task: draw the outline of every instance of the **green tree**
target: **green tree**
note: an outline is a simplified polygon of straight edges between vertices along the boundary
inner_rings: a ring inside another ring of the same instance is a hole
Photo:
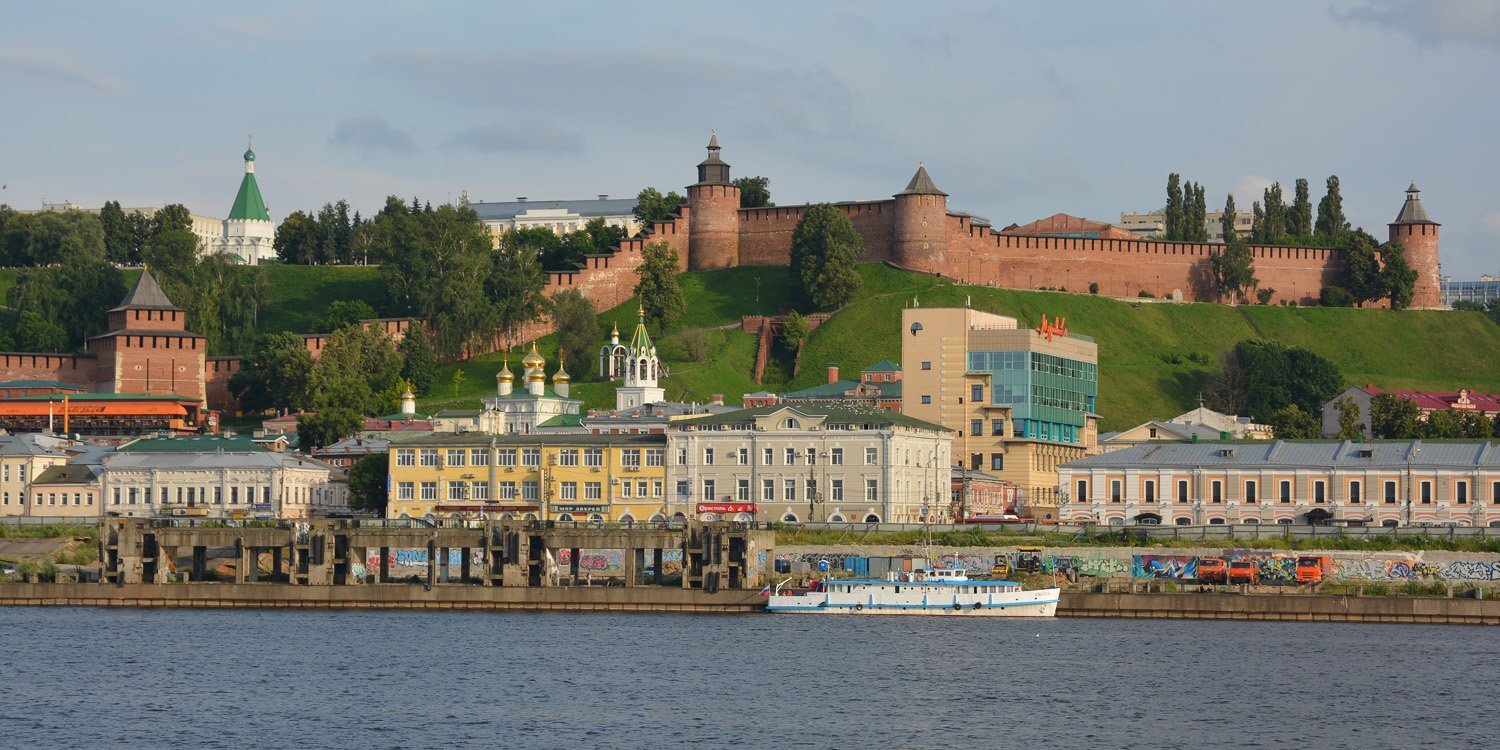
[[[138,263],[140,259],[140,246],[135,244],[135,237],[131,223],[117,201],[107,201],[100,211],[99,219],[103,233],[106,257],[110,262],[121,265]]]
[[[348,474],[349,502],[351,509],[359,511],[372,511],[381,516],[385,514],[388,499],[387,480],[389,472],[389,453],[372,453],[363,457],[352,466]]]
[[[240,368],[229,381],[229,389],[238,401],[242,410],[248,413],[303,409],[311,406],[312,384],[314,361],[302,338],[288,331],[258,336],[249,354],[242,359]]]
[[[1207,384],[1206,391],[1216,403],[1241,413],[1246,412],[1257,421],[1266,422],[1284,406],[1292,404],[1308,414],[1316,415],[1321,412],[1321,406],[1343,389],[1343,378],[1336,365],[1325,358],[1305,349],[1288,347],[1276,342],[1257,339],[1248,339],[1238,343],[1232,350],[1224,355],[1221,371]]]
[[[1314,231],[1320,242],[1329,246],[1342,246],[1344,242],[1343,237],[1350,227],[1343,213],[1338,176],[1329,176],[1326,183],[1327,191],[1324,198],[1320,200],[1317,213],[1317,218]]]
[[[1273,183],[1270,187],[1266,188],[1263,195],[1262,215],[1253,230],[1254,241],[1260,244],[1278,244],[1284,242],[1288,223],[1288,212],[1283,200],[1282,190],[1279,183]]]
[[[23,310],[19,313],[14,338],[15,344],[21,351],[42,353],[66,351],[68,344],[67,332],[60,326],[47,320],[38,313],[28,310]]]
[[[575,379],[582,379],[590,374],[590,365],[603,335],[593,303],[576,289],[566,289],[554,295],[551,300],[551,316],[559,335],[559,357],[570,370],[569,375]]]
[[[810,336],[810,329],[804,317],[794,310],[787,314],[783,320],[781,334],[782,339],[787,349],[793,352],[797,352]]]
[[[638,282],[634,291],[642,304],[647,322],[659,331],[665,332],[679,320],[686,308],[686,299],[677,277],[680,266],[678,254],[666,242],[648,244],[643,250]]]
[[[1428,413],[1424,426],[1422,437],[1429,439],[1447,439],[1463,437],[1462,430],[1458,417],[1452,410],[1435,410]]]
[[[184,300],[191,293],[198,262],[198,238],[187,230],[169,230],[154,235],[142,250],[143,260],[171,298]]]
[[[769,178],[761,176],[749,176],[734,179],[731,183],[741,190],[740,203],[740,208],[754,208],[771,207],[775,205],[771,200],[771,196],[769,188]]]
[[[539,254],[521,240],[520,236],[513,232],[507,232],[502,238],[498,249],[492,256],[490,269],[485,284],[485,294],[493,301],[492,334],[501,340],[514,338],[526,324],[541,319],[546,311],[547,303],[543,293],[547,278],[538,259]]]
[[[1371,431],[1374,437],[1382,439],[1413,439],[1421,436],[1421,411],[1415,401],[1409,398],[1390,393],[1380,393],[1371,399],[1370,413]]]
[[[363,300],[353,299],[354,300],[343,299],[333,301],[318,322],[318,331],[323,332],[331,332],[346,326],[377,318],[378,314],[372,306]]]
[[[383,246],[381,274],[390,302],[401,312],[426,319],[431,327],[437,352],[446,357],[462,357],[494,332],[494,306],[484,293],[492,267],[493,242],[473,209],[446,205],[401,215],[383,215],[376,217],[376,243]]]
[[[1479,412],[1466,411],[1457,413],[1456,418],[1461,436],[1470,439],[1480,439],[1487,438],[1492,434],[1493,424],[1490,418],[1483,413]]]
[[[1222,249],[1212,252],[1209,257],[1209,272],[1211,283],[1221,299],[1228,297],[1232,302],[1243,298],[1258,282],[1255,273],[1253,257],[1247,245],[1237,238]]]
[[[1308,180],[1304,178],[1300,178],[1295,181],[1294,198],[1288,217],[1288,234],[1301,240],[1311,237],[1313,233],[1312,224],[1312,207],[1310,201]]]
[[[1406,261],[1403,246],[1398,243],[1389,243],[1383,249],[1382,253],[1384,262],[1380,274],[1381,285],[1389,299],[1392,309],[1403,309],[1410,306],[1414,293],[1414,287],[1418,274]]]
[[[418,324],[409,329],[397,347],[402,363],[400,372],[401,378],[408,382],[416,395],[429,396],[437,375],[438,360],[425,332]]]
[[[1363,438],[1365,431],[1365,426],[1360,421],[1361,415],[1359,406],[1351,396],[1346,395],[1337,399],[1333,404],[1338,415],[1339,430],[1336,437],[1342,440],[1355,440]]]
[[[1167,188],[1167,200],[1164,211],[1165,239],[1169,241],[1176,241],[1184,239],[1183,233],[1184,219],[1184,197],[1180,182],[1180,175],[1174,172],[1169,174]]]
[[[1268,423],[1272,426],[1276,439],[1316,439],[1321,437],[1321,427],[1318,417],[1314,414],[1304,410],[1294,404],[1287,404],[1271,414]]]
[[[1319,304],[1324,307],[1348,307],[1354,305],[1354,298],[1348,290],[1339,286],[1326,286],[1321,289],[1320,293]]]
[[[655,187],[646,187],[637,194],[637,203],[634,209],[634,214],[639,221],[643,231],[649,229],[654,222],[664,220],[677,213],[686,200],[683,196],[673,191],[663,195]]]
[[[1236,232],[1235,223],[1237,220],[1237,214],[1233,194],[1231,193],[1226,196],[1224,208],[1221,215],[1221,225],[1224,241],[1226,244],[1234,242],[1236,238]]]
[[[465,380],[465,372],[461,369],[455,369],[452,376],[451,383],[452,395],[454,399],[458,398],[462,390],[463,384]]]
[[[381,330],[352,324],[331,334],[313,372],[313,407],[320,411],[341,407],[367,416],[386,410],[391,392],[399,393],[402,362],[390,338]]]
[[[1193,199],[1191,215],[1191,222],[1188,228],[1191,239],[1198,242],[1208,242],[1206,199],[1206,193],[1204,187],[1199,183],[1193,183]]]
[[[311,414],[304,414],[298,417],[297,428],[300,450],[311,452],[328,446],[358,433],[363,428],[363,417],[355,411],[347,408],[333,407]]]
[[[152,218],[153,228],[153,234],[158,235],[168,232],[176,232],[181,231],[191,233],[192,221],[191,213],[183,204],[170,204],[158,210]]]
[[[287,216],[276,229],[273,247],[279,259],[287,264],[312,264],[316,257],[316,247],[317,227],[316,220],[305,212],[298,210]]]
[[[1362,230],[1358,230],[1351,234],[1346,232],[1342,235],[1348,238],[1349,246],[1342,252],[1343,258],[1341,279],[1342,286],[1349,291],[1356,305],[1381,298],[1386,294],[1376,253],[1377,244],[1372,236]]]
[[[862,250],[862,240],[846,215],[828,203],[808,207],[794,229],[790,253],[790,292],[795,305],[804,310],[830,310],[848,303],[858,291],[862,280],[857,271],[857,262]]]

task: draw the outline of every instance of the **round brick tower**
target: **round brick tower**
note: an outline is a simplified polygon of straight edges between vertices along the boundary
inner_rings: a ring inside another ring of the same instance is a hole
[[[1406,200],[1396,220],[1389,225],[1389,241],[1404,246],[1406,261],[1417,273],[1411,306],[1415,308],[1435,309],[1441,307],[1442,299],[1439,272],[1439,224],[1430,219],[1418,196],[1420,192],[1414,182],[1408,187]]]
[[[688,205],[690,209],[688,266],[689,270],[706,270],[737,266],[739,261],[739,221],[740,189],[730,183],[730,165],[720,159],[720,147],[715,131],[708,145],[708,157],[697,166],[698,180],[695,184],[687,186]]]
[[[919,164],[918,170],[902,192],[895,194],[895,210],[893,232],[892,260],[899,265],[916,270],[930,272],[945,272],[947,195],[936,187],[925,169],[925,165]]]

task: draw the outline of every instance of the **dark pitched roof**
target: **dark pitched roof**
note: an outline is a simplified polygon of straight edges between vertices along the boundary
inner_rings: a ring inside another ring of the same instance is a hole
[[[98,476],[97,465],[66,464],[47,468],[33,479],[33,484],[73,484],[92,483],[96,481]]]
[[[878,362],[861,369],[861,372],[901,372],[901,366],[888,359],[884,359]]]
[[[948,195],[937,188],[925,169],[925,164],[919,164],[919,168],[909,182],[905,189],[896,195],[938,195],[944,196]]]
[[[1399,225],[1410,224],[1438,224],[1430,219],[1418,196],[1420,191],[1413,181],[1406,192],[1407,198],[1401,210],[1393,224]]]
[[[165,310],[180,311],[181,309],[174,305],[148,270],[144,270],[120,305],[110,311],[145,309],[152,310]]]

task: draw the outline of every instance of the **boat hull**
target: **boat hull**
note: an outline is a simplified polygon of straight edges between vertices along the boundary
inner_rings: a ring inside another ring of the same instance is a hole
[[[767,604],[767,611],[780,614],[869,615],[901,616],[1014,617],[1049,618],[1055,616],[1060,589],[1046,589],[990,594],[957,594],[945,597],[886,595],[857,592],[815,593],[771,596]]]

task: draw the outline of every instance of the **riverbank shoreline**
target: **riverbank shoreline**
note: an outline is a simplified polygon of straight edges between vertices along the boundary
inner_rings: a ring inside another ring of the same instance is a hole
[[[766,599],[756,591],[738,590],[713,593],[672,588],[560,587],[554,588],[439,586],[429,590],[419,586],[293,586],[276,584],[131,584],[123,586],[45,583],[41,584],[0,584],[0,606],[52,606],[232,609],[236,608],[366,610],[738,613],[763,612]],[[1500,601],[1433,597],[1368,597],[1311,594],[1119,593],[1064,591],[1057,613],[1059,617],[1132,619],[1193,619],[1253,621],[1500,625]]]

